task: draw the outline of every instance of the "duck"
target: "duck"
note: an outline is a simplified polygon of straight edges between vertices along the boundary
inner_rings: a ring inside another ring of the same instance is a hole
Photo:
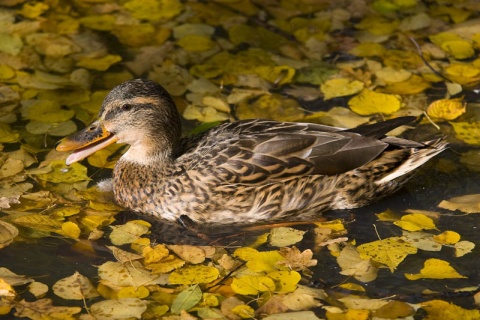
[[[406,116],[348,129],[312,123],[284,122],[262,119],[250,119],[224,123],[192,136],[182,137],[181,118],[173,99],[161,85],[148,79],[133,79],[114,87],[104,100],[97,118],[83,129],[59,141],[56,150],[71,153],[66,159],[67,166],[81,160],[113,143],[128,144],[129,148],[117,161],[113,170],[113,191],[116,202],[127,209],[164,220],[175,221],[186,215],[193,222],[205,224],[246,224],[266,221],[310,219],[328,210],[352,209],[365,206],[392,194],[401,188],[423,164],[447,148],[443,138],[420,142],[386,135],[393,129],[413,122],[417,117]]]

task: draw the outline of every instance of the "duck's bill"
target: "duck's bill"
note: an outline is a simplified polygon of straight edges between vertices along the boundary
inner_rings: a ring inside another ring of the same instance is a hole
[[[117,138],[109,132],[102,126],[95,122],[92,125],[88,126],[84,129],[73,134],[61,140],[56,147],[56,151],[65,151],[63,152],[73,151],[66,160],[66,164],[69,165],[75,162],[79,161],[117,141]]]

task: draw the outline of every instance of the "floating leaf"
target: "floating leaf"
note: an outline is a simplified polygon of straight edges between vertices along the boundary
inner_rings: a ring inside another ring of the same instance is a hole
[[[446,99],[438,100],[430,104],[427,110],[427,114],[431,117],[435,118],[439,118],[447,120],[453,120],[465,113],[466,109],[466,104],[462,102],[462,99]]]
[[[283,259],[282,255],[277,251],[272,251],[260,252],[252,248],[245,247],[235,250],[234,256],[239,258],[247,262],[246,266],[251,270],[256,272],[260,272],[264,271],[268,272],[274,270],[277,263]]]
[[[411,232],[403,230],[402,233],[402,239],[412,245],[419,249],[429,251],[439,251],[442,249],[442,245],[437,242],[433,240],[433,235],[427,233],[419,232]]]
[[[82,300],[97,297],[98,294],[90,280],[84,276],[77,272],[70,276],[57,281],[52,287],[54,293],[58,296],[64,299],[73,300]]]
[[[361,115],[369,115],[377,113],[391,114],[399,110],[401,106],[401,101],[399,97],[394,95],[379,93],[366,89],[364,89],[361,93],[353,97],[349,102],[349,106],[351,110]]]
[[[471,194],[451,198],[448,200],[444,200],[437,206],[440,208],[454,211],[457,210],[467,213],[480,213],[480,194]]]
[[[63,223],[61,227],[61,234],[73,239],[78,239],[81,233],[81,231],[79,227],[76,223],[70,221],[66,221],[68,222]]]
[[[293,292],[297,287],[297,285],[301,278],[301,276],[298,272],[294,271],[275,271],[268,273],[267,276],[277,281],[277,286],[276,291],[279,292]]]
[[[401,239],[401,237],[391,237],[385,239],[379,240],[372,242],[363,244],[357,247],[358,251],[362,257],[368,257],[374,261],[385,265],[389,267],[392,273],[400,263],[410,254],[414,254],[417,252],[417,248],[406,242]]]
[[[48,286],[40,282],[35,281],[35,282],[30,283],[28,286],[28,291],[36,297],[37,299],[45,296],[49,289]]]
[[[270,277],[264,276],[253,276],[247,275],[237,278],[235,277],[232,282],[231,287],[233,291],[239,294],[246,295],[256,295],[261,292],[274,291],[276,286],[274,281]]]
[[[13,225],[7,222],[0,220],[0,249],[5,247],[12,243],[15,237],[18,236],[19,232],[17,228]]]
[[[449,302],[440,300],[432,300],[421,303],[421,308],[425,310],[427,313],[426,319],[429,320],[437,319],[448,320],[455,320],[459,319],[472,320],[480,318],[480,310],[468,310]]]
[[[25,112],[25,117],[31,120],[50,123],[54,122],[59,123],[64,122],[70,119],[74,116],[75,112],[71,110],[64,108],[56,101],[42,100],[38,100],[28,107]]]
[[[460,239],[460,234],[456,233],[458,232],[450,231],[446,231],[438,235],[433,236],[433,239],[437,242],[441,244],[445,244],[450,245],[456,244]]]
[[[400,227],[405,230],[410,231],[415,231],[426,230],[437,229],[432,219],[424,214],[417,213],[408,214],[403,216],[400,220],[394,222],[394,224]]]
[[[179,314],[183,310],[187,311],[196,305],[202,298],[202,292],[198,285],[194,285],[186,289],[179,293],[173,301],[171,308],[171,312],[175,314]]]
[[[209,283],[217,279],[219,275],[219,271],[217,268],[208,266],[200,265],[193,266],[189,266],[173,271],[169,276],[169,282],[172,284],[186,284],[188,285],[204,283]]]
[[[99,71],[104,71],[111,67],[113,65],[121,61],[123,59],[118,55],[107,55],[101,58],[97,58],[83,57],[78,60],[77,65],[77,66]]]
[[[69,166],[65,164],[64,160],[55,160],[50,163],[49,167],[53,170],[51,172],[38,174],[37,177],[42,180],[54,183],[59,183],[63,182],[67,183],[71,183],[83,181],[89,181],[90,179],[87,174],[87,168],[79,163],[74,163]]]
[[[142,256],[144,257],[144,261],[147,265],[148,264],[159,261],[169,256],[170,253],[166,246],[162,244],[160,244],[153,247],[153,248],[149,246],[145,246],[142,250]]]
[[[100,320],[108,320],[123,319],[136,318],[140,320],[142,313],[146,311],[148,302],[137,298],[122,298],[124,299],[106,300],[95,303],[90,306],[90,312],[95,319]]]
[[[149,225],[145,223],[140,223],[140,221],[129,221],[123,225],[117,226],[109,226],[113,229],[109,237],[114,245],[121,245],[131,243],[145,234],[149,232]]]
[[[357,80],[351,81],[345,78],[336,78],[324,82],[320,87],[320,89],[324,95],[324,99],[326,100],[338,97],[347,96],[355,94],[363,90],[364,84]]]
[[[342,270],[339,274],[350,276],[352,276],[356,279],[363,282],[369,282],[375,280],[377,276],[378,269],[373,265],[371,261],[362,259],[358,251],[352,245],[347,245],[340,253],[337,259],[337,261]]]
[[[16,295],[16,293],[12,286],[5,281],[4,279],[0,278],[0,297],[15,297]]]
[[[473,242],[467,241],[460,241],[456,243],[455,244],[455,257],[460,257],[471,252],[475,248],[475,244]]]
[[[98,273],[100,279],[108,281],[117,286],[127,286],[138,287],[144,285],[155,284],[159,284],[163,283],[163,279],[147,270],[137,261],[128,262],[124,264],[119,262],[109,261],[99,266]]]
[[[420,273],[416,274],[405,274],[405,277],[410,280],[415,280],[428,278],[431,279],[446,279],[463,278],[467,278],[460,274],[452,267],[451,267],[449,263],[443,260],[432,258],[425,261],[424,266],[420,271]]]
[[[194,264],[198,264],[204,262],[206,256],[205,251],[201,248],[197,246],[183,245],[170,245],[168,248],[174,252],[176,254],[182,259],[190,263]]]
[[[33,319],[46,319],[50,318],[65,319],[70,319],[74,318],[73,316],[81,312],[82,308],[80,307],[64,307],[52,306],[52,299],[42,299],[31,302],[29,302],[22,300],[16,303],[16,308],[15,317],[23,317]]]
[[[302,240],[305,233],[305,231],[297,230],[293,228],[283,227],[278,227],[272,229],[270,233],[270,245],[278,247],[285,247],[290,246]]]
[[[294,270],[298,271],[306,269],[309,267],[317,265],[317,259],[312,259],[313,253],[311,249],[307,249],[302,252],[296,247],[289,248],[285,247],[280,249],[280,253],[284,258],[284,260],[278,261],[276,265],[284,266],[290,270]]]

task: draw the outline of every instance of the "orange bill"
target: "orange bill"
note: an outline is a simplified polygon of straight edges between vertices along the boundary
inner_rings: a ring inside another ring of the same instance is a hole
[[[111,144],[116,142],[117,138],[105,129],[104,126],[99,123],[99,121],[95,121],[84,129],[60,140],[56,147],[56,151],[73,151],[71,155],[66,160],[66,164],[69,165],[85,158],[97,151],[106,147]]]

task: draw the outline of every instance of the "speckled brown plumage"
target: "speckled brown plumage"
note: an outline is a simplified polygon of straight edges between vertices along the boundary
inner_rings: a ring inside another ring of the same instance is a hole
[[[171,98],[162,87],[152,81],[136,79],[117,86],[107,97],[100,112],[99,119],[83,131],[73,135],[60,144],[59,150],[79,149],[66,162],[76,161],[94,152],[84,140],[86,136],[97,137],[101,131],[108,137],[92,144],[94,146],[108,140],[130,144],[129,150],[123,155],[114,168],[113,184],[116,200],[124,207],[169,220],[176,220],[183,214],[195,221],[205,223],[249,223],[261,220],[273,220],[289,217],[300,219],[331,209],[353,208],[366,205],[398,190],[418,167],[443,150],[446,145],[440,141],[421,143],[384,136],[388,132],[401,125],[413,121],[412,117],[399,118],[376,124],[349,130],[308,123],[285,123],[266,120],[247,120],[224,124],[211,129],[198,136],[180,139],[180,118]]]

